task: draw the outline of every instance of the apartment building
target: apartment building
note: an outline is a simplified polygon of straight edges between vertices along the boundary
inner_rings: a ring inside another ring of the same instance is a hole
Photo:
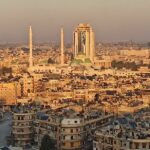
[[[33,144],[34,138],[33,122],[35,118],[35,113],[33,112],[28,111],[24,110],[25,111],[18,111],[17,113],[13,113],[12,124],[12,138],[13,142],[12,144],[16,146],[22,146]]]
[[[113,114],[103,114],[94,112],[90,112],[83,114],[78,114],[71,110],[62,110],[62,112],[60,111],[55,112],[48,114],[43,114],[40,118],[36,119],[35,124],[35,140],[39,145],[41,142],[42,138],[45,134],[49,134],[49,135],[55,142],[55,146],[57,150],[71,150],[69,149],[78,150],[88,150],[92,147],[91,143],[93,136],[93,132],[98,128],[105,124],[112,118],[113,118]]]

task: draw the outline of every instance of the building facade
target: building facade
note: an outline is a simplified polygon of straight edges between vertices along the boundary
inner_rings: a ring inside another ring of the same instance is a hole
[[[13,113],[12,128],[12,136],[13,142],[12,144],[16,146],[24,146],[28,144],[29,144],[29,145],[33,143],[33,136],[34,138],[33,133],[34,133],[33,130],[33,121],[35,118],[35,113],[29,112],[20,112],[18,113]]]
[[[0,84],[0,103],[6,105],[15,105],[16,103],[17,97],[21,95],[20,86],[21,85],[17,82],[3,82],[1,83]]]
[[[74,58],[75,58],[79,55],[85,55],[85,57],[89,58],[92,62],[94,58],[95,48],[95,42],[94,33],[92,29],[89,24],[79,24],[76,28],[73,34],[73,40],[74,54]]]
[[[66,115],[65,113],[62,115],[54,114],[43,116],[42,118],[36,119],[35,124],[35,142],[40,145],[42,139],[45,134],[48,134],[55,142],[54,141],[56,149],[57,150],[91,150],[92,146],[91,143],[94,130],[99,127],[106,124],[112,117],[113,119],[113,114],[104,115],[100,116],[94,117],[88,114],[87,116],[82,116],[73,114],[73,116],[71,113]]]

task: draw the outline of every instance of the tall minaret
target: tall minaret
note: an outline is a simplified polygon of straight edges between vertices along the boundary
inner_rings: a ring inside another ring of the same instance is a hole
[[[61,65],[65,64],[64,63],[64,32],[62,27],[61,29]]]
[[[29,54],[30,52],[29,57],[29,66],[30,68],[33,67],[33,63],[32,50],[32,27],[30,25],[29,30],[29,49],[30,47]]]

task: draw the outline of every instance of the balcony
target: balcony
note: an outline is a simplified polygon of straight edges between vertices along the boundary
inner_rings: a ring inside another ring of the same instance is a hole
[[[17,134],[21,135],[32,134],[34,132],[30,131],[25,131],[21,132],[23,131],[20,132],[16,131],[12,131],[13,134]]]
[[[27,141],[33,139],[30,137],[22,137],[24,138],[20,137],[22,138],[18,137],[13,138],[16,140],[14,141]]]

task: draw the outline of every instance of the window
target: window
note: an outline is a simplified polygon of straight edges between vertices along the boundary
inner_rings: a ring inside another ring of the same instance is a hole
[[[71,141],[71,147],[75,146],[74,145],[73,141],[72,143]]]
[[[73,136],[71,136],[71,140],[73,140]]]
[[[142,144],[143,148],[146,148],[146,143],[144,143]]]
[[[137,143],[135,143],[135,148],[138,149],[139,148],[139,144]]]
[[[65,146],[65,143],[63,141],[63,146]]]

